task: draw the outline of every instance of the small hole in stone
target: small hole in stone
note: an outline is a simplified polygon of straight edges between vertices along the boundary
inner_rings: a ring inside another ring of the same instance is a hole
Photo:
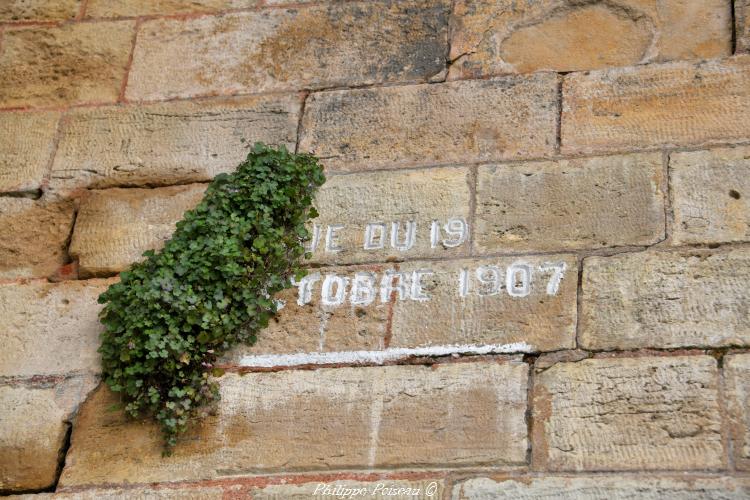
[[[713,244],[709,244],[708,247],[710,249],[715,249],[720,247],[721,246],[717,243],[711,243]]]
[[[69,300],[67,299],[63,299],[61,300],[62,304],[67,305],[69,304]]]
[[[740,199],[741,197],[740,193],[738,191],[734,190],[730,190],[728,195],[734,199]]]

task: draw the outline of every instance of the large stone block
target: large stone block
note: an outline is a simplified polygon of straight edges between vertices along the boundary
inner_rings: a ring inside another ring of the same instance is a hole
[[[731,3],[727,0],[618,0],[611,2],[580,2],[572,0],[554,0],[541,2],[530,0],[458,0],[451,21],[451,45],[449,78],[470,78],[512,72],[528,72],[546,69],[566,72],[680,59],[708,59],[732,54]]]
[[[90,372],[95,373],[100,371],[100,358],[97,350],[100,344],[99,334],[103,329],[97,317],[101,307],[97,302],[98,297],[114,280],[67,281],[55,283],[37,280],[24,283],[14,283],[0,284],[0,343],[3,347],[0,351],[0,376],[15,377],[27,377],[39,375],[60,375],[72,372]]]
[[[330,170],[362,170],[403,166],[470,162],[547,156],[554,152],[558,109],[557,78],[555,74],[545,73],[521,77],[517,76],[494,79],[436,84],[314,93],[307,99],[299,150],[315,153]]]
[[[316,195],[315,202],[320,216],[314,220],[311,228],[313,239],[307,246],[312,250],[312,261],[316,263],[332,263],[383,262],[407,258],[456,256],[468,254],[469,247],[470,195],[470,177],[468,168],[435,168],[426,170],[414,170],[391,172],[368,172],[345,175],[330,176]]]
[[[86,9],[86,18],[102,18],[171,15],[206,13],[218,12],[225,10],[257,7],[262,0],[191,0],[187,2],[180,0],[89,0]]]
[[[22,385],[8,385],[0,386],[0,485],[0,489],[5,492],[37,490],[48,488],[54,485],[61,453],[65,442],[71,416],[78,405],[96,385],[96,380],[84,377],[68,379],[52,386],[35,388]]]
[[[663,165],[660,153],[653,153],[543,162],[530,162],[521,164],[480,166],[478,171],[474,249],[479,253],[549,251],[628,245],[649,245],[663,239],[665,230]]]
[[[0,22],[12,22],[16,21],[27,22],[35,22],[62,21],[74,19],[79,13],[82,0],[5,0],[0,6]]]
[[[132,100],[150,100],[176,97],[321,88],[401,81],[426,81],[444,72],[447,47],[447,29],[450,0],[408,0],[401,2],[340,2],[290,9],[272,9],[190,19],[151,20],[144,23],[139,33],[126,96]]]
[[[396,281],[403,280],[408,291],[406,300],[400,300],[398,290],[393,307],[390,347],[418,347],[440,345],[506,345],[511,352],[548,351],[575,347],[577,267],[575,256],[566,255],[550,255],[542,257],[524,257],[490,258],[436,262],[412,262],[398,266],[401,274]]]
[[[117,186],[161,185],[211,180],[216,174],[234,170],[247,154],[246,148],[258,141],[286,146],[294,151],[301,102],[299,95],[289,95],[206,100],[157,104],[144,106],[106,107],[72,111],[65,120],[51,175],[51,187],[64,190],[83,187],[102,188]]]
[[[533,403],[534,422],[532,444],[534,469],[555,471],[634,470],[702,470],[723,469],[726,465],[719,397],[719,376],[716,360],[709,356],[671,356],[604,359],[590,359],[572,363],[559,363],[535,376]]]
[[[670,181],[674,222],[672,241],[675,244],[713,243],[743,241],[750,241],[750,147],[736,147],[693,152],[675,153],[670,154]]]
[[[502,478],[478,477],[459,482],[453,488],[453,500],[486,499],[530,499],[541,500],[547,498],[554,498],[562,500],[631,500],[635,498],[642,500],[680,499],[703,500],[713,500],[719,498],[725,500],[738,500],[746,498],[750,495],[750,482],[746,478],[695,476],[687,477],[671,476],[657,477],[651,476],[598,475],[594,476],[562,476]]]
[[[44,106],[96,102],[115,102],[119,96],[132,46],[135,22],[130,21],[67,24],[57,27],[38,27],[23,29],[7,29],[3,36],[0,58],[0,107]]]
[[[750,341],[750,318],[747,313],[750,303],[747,292],[750,275],[750,249],[718,250],[696,250],[627,253],[609,257],[589,257],[584,260],[583,267],[581,310],[579,341],[584,349],[615,349],[697,347],[717,347],[733,345],[748,345]]]
[[[561,147],[562,153],[584,153],[679,145],[693,145],[736,142],[750,139],[750,55],[693,64],[685,62],[567,74],[563,83],[563,101]]]
[[[82,201],[78,214],[70,248],[70,255],[79,260],[79,273],[83,277],[113,274],[124,270],[133,263],[140,260],[144,251],[161,248],[164,242],[170,238],[178,221],[182,219],[184,212],[195,207],[202,198],[206,184],[193,184],[152,189],[110,189],[98,191],[90,191]]]
[[[2,197],[0,201],[0,227],[2,227],[4,237],[0,240],[0,279],[28,278],[33,277],[49,277],[66,261],[66,246],[74,221],[74,208],[72,202],[53,202],[45,200],[34,200],[26,198]]]
[[[730,433],[733,443],[734,461],[737,468],[745,471],[750,470],[750,354],[734,354],[724,357],[724,393],[727,400],[726,404],[728,409],[730,428]]]
[[[55,403],[53,389],[30,389],[22,387],[2,386],[0,390],[0,412],[3,418],[3,425],[0,431],[0,488],[4,490],[20,490],[49,487],[54,483],[58,462],[58,454],[62,448],[67,430],[64,411]]]
[[[48,169],[53,150],[57,123],[61,114],[56,112],[6,112],[0,114],[0,192],[15,192],[34,191],[40,189]]]
[[[735,18],[736,48],[736,52],[750,52],[750,0],[734,0]]]
[[[207,418],[178,444],[170,460],[162,459],[160,433],[153,424],[126,422],[121,414],[104,411],[113,401],[113,395],[102,388],[81,408],[61,481],[62,487],[109,483],[196,480],[223,477],[249,471],[256,473],[290,471],[409,467],[489,465],[497,466],[525,464],[527,447],[525,422],[527,365],[514,361],[490,361],[429,366],[402,366],[346,368],[225,375],[220,381],[222,401],[217,415]]]

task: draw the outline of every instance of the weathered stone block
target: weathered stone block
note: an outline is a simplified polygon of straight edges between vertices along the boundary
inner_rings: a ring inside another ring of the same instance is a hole
[[[670,180],[674,218],[672,243],[679,244],[729,242],[750,240],[750,205],[747,201],[750,197],[750,147],[737,147],[694,152],[674,153],[670,154]]]
[[[5,29],[0,57],[0,107],[43,106],[92,102],[113,102],[117,100],[126,71],[134,34],[134,22],[128,21],[68,24],[57,27],[39,27],[23,29]]]
[[[6,386],[0,388],[0,412],[3,418],[3,424],[0,435],[0,487],[4,490],[20,490],[49,487],[54,483],[58,460],[58,454],[62,447],[67,429],[64,412],[55,402],[53,389],[32,389]]]
[[[0,192],[15,192],[32,191],[40,189],[48,168],[53,151],[56,128],[60,113],[54,112],[5,112],[0,115]]]
[[[617,255],[610,257],[587,257],[583,264],[581,321],[579,339],[580,345],[586,349],[629,349],[649,347],[670,348],[695,346],[716,347],[731,345],[748,345],[750,341],[750,318],[747,313],[750,303],[747,292],[747,284],[750,277],[750,249],[737,249],[725,251],[696,250],[668,252],[643,252]]]
[[[103,329],[97,317],[101,307],[97,302],[98,297],[114,280],[65,281],[60,283],[50,283],[40,280],[24,283],[9,283],[0,285],[0,343],[3,347],[0,351],[0,376],[25,377],[40,375],[56,375],[79,371],[100,372],[100,358],[97,350],[100,344],[99,334]]]
[[[52,21],[62,21],[74,19],[78,15],[80,8],[81,0],[5,0],[0,7],[0,22],[27,21],[35,21],[39,22]]]
[[[312,261],[316,263],[333,263],[382,262],[407,258],[467,255],[469,249],[470,191],[469,169],[465,168],[434,168],[429,170],[361,173],[349,175],[330,176],[316,195],[315,202],[320,216],[312,221],[311,229],[314,240],[307,245],[312,251]]]
[[[79,260],[79,272],[82,277],[87,277],[112,274],[122,271],[141,258],[145,250],[162,248],[164,242],[170,238],[178,221],[182,219],[184,212],[195,207],[202,198],[206,184],[193,184],[152,189],[111,189],[89,192],[81,203],[70,248],[70,255]]]
[[[262,0],[191,0],[187,2],[180,0],[89,0],[86,9],[86,17],[95,18],[129,17],[142,16],[187,14],[219,12],[223,10],[257,7]]]
[[[109,107],[75,110],[66,117],[51,175],[51,186],[56,189],[68,189],[84,187],[105,188],[116,186],[160,185],[211,180],[216,174],[234,170],[247,154],[246,148],[257,141],[282,145],[294,151],[301,102],[299,96],[291,94],[279,96],[250,97],[167,103],[144,106]]]
[[[722,420],[719,407],[719,377],[716,360],[709,356],[666,356],[611,359],[590,359],[572,363],[558,363],[535,377],[533,404],[534,425],[532,447],[534,468],[540,470],[662,470],[719,469],[726,466],[722,434]]]
[[[410,0],[402,2],[333,2],[328,4],[290,9],[273,9],[183,20],[156,20],[144,22],[139,33],[126,96],[133,100],[148,100],[187,96],[261,92],[358,85],[397,81],[426,81],[444,72],[450,0]]]
[[[438,84],[314,93],[307,100],[299,149],[318,155],[330,170],[359,170],[442,163],[456,163],[545,156],[553,153],[555,147],[557,104],[557,78],[554,74],[545,73],[523,77],[515,76],[495,79]]]
[[[411,262],[398,267],[403,276],[393,281],[404,280],[408,294],[406,300],[399,300],[398,292],[394,303],[390,347],[416,347],[436,345],[507,344],[508,352],[524,352],[554,350],[575,347],[577,264],[575,257],[568,255],[552,255],[542,257],[524,257],[492,258],[438,262]],[[415,273],[419,273],[419,280],[415,286]]]
[[[3,229],[3,237],[0,241],[0,279],[7,279],[51,276],[66,260],[66,244],[72,228],[74,217],[74,208],[71,202],[53,202],[3,196],[0,200],[0,225]]]
[[[96,380],[89,378],[72,378],[50,387],[34,388],[23,386],[0,386],[0,461],[0,489],[6,491],[24,491],[48,488],[54,484],[58,465],[59,455],[64,444],[70,418],[76,407],[96,385]]]
[[[712,500],[718,498],[729,500],[740,500],[750,495],[750,483],[746,478],[723,477],[657,477],[649,476],[598,475],[594,476],[560,476],[508,478],[497,478],[479,477],[460,482],[453,487],[453,500],[484,499],[532,499],[555,498],[562,500],[599,500],[605,498],[613,500],[629,500],[636,498],[643,500],[660,500],[666,498],[681,498],[695,500]]]
[[[750,0],[734,0],[735,17],[736,49],[737,52],[750,52]]]
[[[561,147],[562,153],[582,153],[662,146],[737,142],[750,138],[750,56],[739,56],[731,58],[698,63],[676,63],[568,74],[563,81],[563,101]]]
[[[663,239],[665,227],[663,166],[660,153],[654,153],[544,162],[530,162],[521,164],[480,166],[478,171],[474,249],[480,253],[546,251],[628,245],[649,245]]]
[[[554,0],[544,2],[507,0],[458,0],[451,21],[451,66],[448,78],[470,78],[512,72],[531,72],[545,69],[559,71],[575,71],[616,66],[630,66],[646,62],[682,59],[706,59],[729,55],[732,49],[731,4],[726,0],[619,0],[609,3]]]
[[[81,408],[61,481],[62,487],[107,483],[195,480],[219,477],[242,471],[264,472],[369,468],[524,464],[527,448],[525,423],[527,367],[524,363],[492,361],[421,366],[346,368],[225,375],[220,379],[222,400],[217,415],[208,418],[178,445],[169,461],[162,458],[159,431],[153,424],[126,422],[123,415],[103,411],[113,402],[113,395],[102,388]]]
[[[727,400],[726,404],[728,409],[730,429],[730,433],[733,443],[734,461],[737,468],[741,470],[750,470],[750,354],[727,355],[724,359],[724,393]]]

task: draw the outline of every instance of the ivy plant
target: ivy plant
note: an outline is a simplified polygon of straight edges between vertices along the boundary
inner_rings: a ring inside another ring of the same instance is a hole
[[[322,168],[313,155],[289,153],[283,145],[279,150],[257,142],[234,173],[217,175],[209,185],[201,202],[178,222],[173,236],[160,251],[147,251],[142,255],[146,258],[120,274],[120,281],[112,285],[98,298],[105,305],[99,317],[104,326],[101,348],[104,380],[113,391],[121,394],[126,413],[133,417],[154,417],[163,430],[166,454],[170,453],[179,435],[220,396],[214,377],[222,374],[214,365],[218,357],[237,343],[254,343],[257,334],[278,310],[273,295],[305,275],[300,263],[304,253],[303,242],[309,238],[306,222],[317,215],[312,203],[316,190],[325,180]]]

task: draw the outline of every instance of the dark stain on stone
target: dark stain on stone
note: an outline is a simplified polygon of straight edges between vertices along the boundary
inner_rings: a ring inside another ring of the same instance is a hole
[[[415,1],[406,3],[398,2],[363,4],[332,4],[327,6],[302,9],[294,14],[290,11],[273,34],[251,49],[249,55],[238,69],[245,81],[261,78],[264,73],[277,82],[297,82],[314,87],[319,86],[347,85],[403,79],[426,79],[444,70],[447,47],[448,2]]]

